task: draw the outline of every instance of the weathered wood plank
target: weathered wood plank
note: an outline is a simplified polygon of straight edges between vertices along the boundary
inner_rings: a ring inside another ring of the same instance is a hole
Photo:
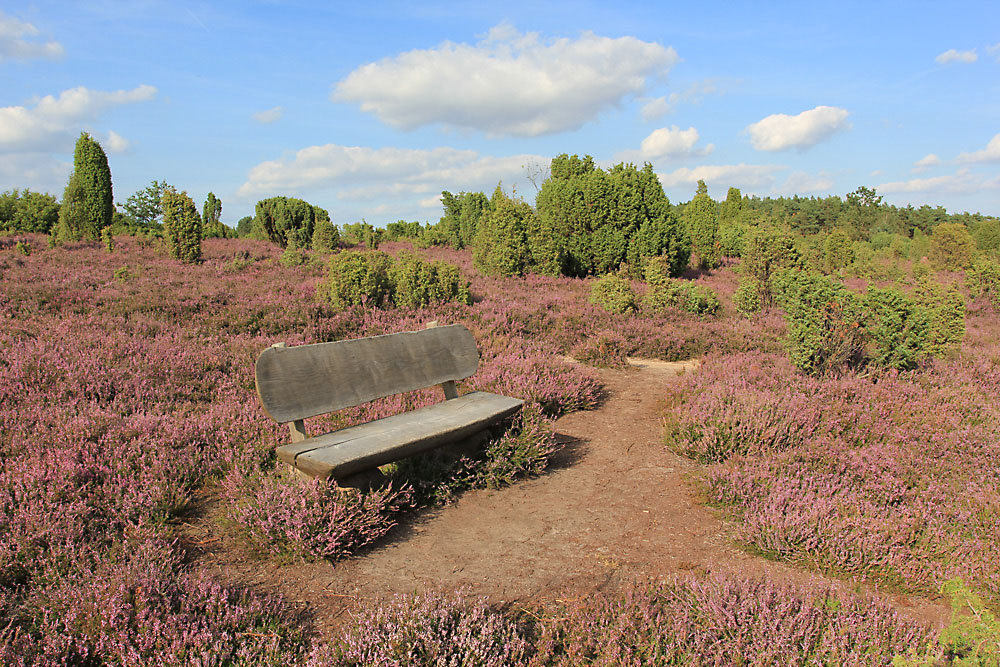
[[[524,404],[521,400],[484,392],[473,392],[457,398],[413,411],[330,433],[280,447],[276,450],[279,458],[311,476],[340,478],[431,449],[445,443],[462,439],[516,412]]]
[[[379,398],[469,377],[478,369],[479,355],[473,335],[462,324],[360,339],[291,347],[269,347],[262,352],[256,363],[256,382],[258,394],[266,412],[279,423],[294,421],[361,404]]]

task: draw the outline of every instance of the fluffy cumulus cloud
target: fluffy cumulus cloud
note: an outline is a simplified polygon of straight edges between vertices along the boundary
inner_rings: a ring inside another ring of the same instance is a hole
[[[121,153],[127,151],[130,146],[129,140],[113,130],[108,132],[105,147],[109,152],[116,153]]]
[[[990,190],[1000,189],[1000,177],[990,177],[972,173],[967,169],[962,169],[955,173],[936,177],[912,179],[912,180],[883,183],[876,187],[877,191],[884,194],[915,193],[954,194],[970,194]]]
[[[270,124],[279,120],[283,115],[283,106],[276,106],[276,107],[255,113],[252,115],[253,119],[262,124]]]
[[[787,168],[781,165],[751,165],[742,163],[735,165],[705,165],[692,168],[680,168],[668,173],[658,175],[664,188],[675,188],[686,185],[695,186],[699,180],[704,180],[709,185],[720,187],[726,187],[733,186],[747,188],[756,188],[769,187],[773,185],[776,173]]]
[[[301,195],[333,192],[340,201],[351,202],[396,199],[403,208],[415,202],[422,208],[439,208],[441,190],[481,190],[490,193],[499,181],[509,184],[524,174],[526,166],[546,160],[539,155],[486,156],[474,151],[443,147],[431,149],[376,148],[329,144],[304,148],[285,159],[263,162],[253,168],[238,193],[249,200],[254,197],[281,194]]]
[[[22,151],[66,150],[66,139],[73,137],[82,124],[94,121],[101,113],[114,106],[151,100],[156,94],[156,88],[145,84],[132,90],[100,91],[79,87],[64,91],[57,96],[49,95],[37,100],[33,106],[12,106],[0,108],[0,151]]]
[[[985,149],[969,153],[960,153],[957,158],[958,162],[973,163],[977,163],[1000,162],[1000,134],[996,134],[990,141]]]
[[[927,155],[915,162],[912,171],[916,173],[922,172],[933,167],[941,164],[940,158],[935,154],[932,153]]]
[[[768,116],[746,128],[755,149],[765,151],[777,151],[791,149],[804,150],[830,137],[838,132],[850,129],[850,124],[846,121],[849,113],[846,109],[829,106],[819,106],[796,115],[776,114]]]
[[[935,61],[940,64],[961,63],[972,63],[977,61],[978,57],[975,49],[964,51],[959,51],[955,49],[950,49],[936,56]]]
[[[0,11],[0,62],[11,60],[46,59],[56,59],[64,55],[64,49],[62,45],[53,41],[48,42],[38,41],[34,39],[40,33],[33,24],[22,22]]]
[[[675,125],[656,129],[642,141],[638,151],[623,151],[616,156],[617,160],[636,162],[655,162],[659,160],[701,156],[709,154],[714,148],[713,143],[701,148],[694,148],[700,137],[698,131],[692,126],[684,131]]]
[[[673,48],[631,37],[609,38],[586,32],[576,39],[543,40],[537,33],[521,33],[506,24],[493,28],[482,42],[472,44],[446,42],[432,49],[415,50],[360,67],[334,86],[333,101],[355,103],[392,127],[408,129],[434,124],[477,130],[493,135],[537,136],[576,129],[605,111],[621,104],[626,98],[643,95],[651,79],[664,76],[679,59]]]

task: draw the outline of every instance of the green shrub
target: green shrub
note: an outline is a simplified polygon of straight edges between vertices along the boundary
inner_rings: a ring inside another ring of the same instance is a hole
[[[695,268],[711,268],[717,265],[720,254],[720,245],[717,239],[719,223],[716,203],[709,197],[704,181],[698,181],[698,189],[695,196],[684,209],[683,216],[688,234],[691,240],[692,253],[695,258]]]
[[[342,252],[332,256],[328,265],[327,276],[321,287],[321,292],[334,308],[341,309],[354,305],[365,305],[375,307],[381,307],[391,302],[392,294],[392,286],[389,277],[389,270],[392,264],[392,258],[384,252]]]
[[[300,248],[308,247],[311,243],[315,222],[319,220],[329,220],[328,212],[301,199],[278,196],[258,201],[255,208],[255,216],[253,220],[253,230],[264,238],[284,248],[290,241]]]
[[[823,254],[825,267],[827,271],[836,271],[845,268],[854,261],[855,255],[852,241],[846,232],[841,229],[834,229],[826,238],[823,243]]]
[[[328,219],[319,219],[315,221],[311,241],[311,246],[314,251],[325,252],[330,252],[334,250],[338,247],[340,240],[339,229]]]
[[[820,274],[792,269],[776,273],[772,278],[772,286],[777,304],[784,309],[788,332],[786,344],[793,364],[806,373],[815,376],[840,373],[861,360],[865,342],[864,333],[861,327],[862,313],[860,299],[840,283]]]
[[[667,279],[651,283],[643,299],[643,309],[652,312],[661,313],[668,309],[676,309],[699,315],[713,315],[717,313],[720,307],[720,302],[715,292],[708,287],[676,279]]]
[[[637,310],[636,294],[628,281],[615,275],[607,275],[595,281],[592,287],[589,299],[590,303],[597,305],[611,313],[622,313]]]
[[[718,234],[719,249],[722,256],[729,257],[743,257],[744,239],[750,228],[744,221],[737,220],[724,224],[720,222]]]
[[[871,362],[880,367],[907,370],[913,369],[927,355],[931,333],[931,315],[929,311],[895,289],[890,288],[884,289],[870,288],[863,299],[865,333],[871,342],[868,352]]]
[[[415,308],[433,303],[455,301],[465,304],[471,303],[468,281],[462,279],[457,267],[442,261],[425,261],[410,253],[400,253],[389,272],[389,277],[393,291],[393,300],[396,306]]]
[[[958,270],[970,267],[976,255],[976,244],[965,225],[958,223],[943,223],[936,226],[933,230],[929,257],[934,267],[940,270]]]
[[[691,253],[690,239],[681,231],[680,225],[671,214],[666,214],[643,222],[630,240],[627,252],[627,260],[634,277],[642,276],[647,264],[654,260],[664,267],[668,276],[677,277],[681,275],[688,265]]]
[[[740,281],[738,288],[735,293],[733,299],[734,306],[737,311],[744,316],[749,317],[762,310],[761,285],[760,281],[752,277],[743,277]]]
[[[186,262],[193,263],[201,260],[201,250],[202,230],[201,217],[193,202],[186,192],[178,192],[171,187],[163,191],[161,202],[163,213],[163,229],[171,257]]]
[[[959,347],[965,335],[965,317],[966,313],[965,300],[956,286],[946,288],[940,284],[929,280],[919,281],[914,293],[916,303],[927,310],[930,322],[928,337],[925,346],[925,355],[934,357],[941,356],[951,350]]]
[[[773,300],[771,278],[774,273],[784,269],[801,267],[801,256],[789,234],[771,227],[754,227],[749,229],[744,239],[743,259],[740,270],[744,278],[755,280],[758,288],[758,299],[761,309],[771,307]]]
[[[33,251],[32,245],[28,242],[23,240],[18,240],[15,244],[15,248],[17,252],[25,256],[30,256]]]
[[[1000,308],[1000,264],[994,261],[980,260],[973,265],[966,273],[966,278],[965,282],[971,298],[976,299],[982,296],[988,299],[996,308]]]
[[[132,276],[131,275],[127,266],[122,266],[114,271],[113,277],[119,283],[123,284],[129,281]]]
[[[506,195],[498,184],[490,201],[490,206],[478,221],[474,245],[473,259],[477,268],[487,275],[500,276],[514,276],[523,275],[528,269],[531,262],[531,253],[528,242],[528,230],[532,223],[534,213],[530,205],[523,201]]]
[[[279,259],[280,266],[287,268],[304,265],[310,260],[305,252],[293,245],[289,245],[283,252]]]
[[[113,253],[115,247],[114,238],[111,227],[106,227],[101,230],[100,235],[101,241],[104,245],[108,253]]]

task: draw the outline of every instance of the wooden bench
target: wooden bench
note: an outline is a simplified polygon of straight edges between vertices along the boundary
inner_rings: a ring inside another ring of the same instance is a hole
[[[486,392],[473,392],[459,396],[454,382],[472,376],[478,368],[479,355],[474,336],[462,325],[436,327],[433,322],[427,329],[351,340],[287,347],[282,342],[264,350],[255,363],[257,393],[267,414],[279,423],[289,423],[292,442],[277,449],[278,458],[310,476],[341,480],[408,456],[463,439],[519,411],[524,401]],[[392,395],[419,389],[440,384],[447,400],[427,407],[309,438],[302,420]]]

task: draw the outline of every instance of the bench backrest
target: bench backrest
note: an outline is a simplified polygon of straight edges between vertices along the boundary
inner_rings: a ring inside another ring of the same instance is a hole
[[[461,324],[359,339],[289,347],[271,347],[263,350],[256,363],[256,384],[258,395],[267,414],[281,424],[327,413],[380,398],[472,376],[478,368],[479,353],[472,333]]]

